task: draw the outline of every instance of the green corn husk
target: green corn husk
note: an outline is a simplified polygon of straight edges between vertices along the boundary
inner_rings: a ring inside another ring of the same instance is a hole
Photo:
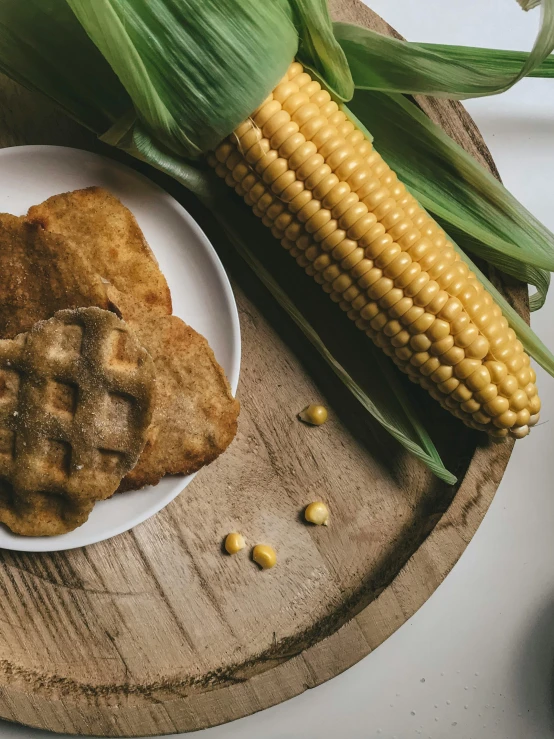
[[[158,140],[174,153],[185,156],[196,156],[214,147],[249,115],[271,91],[283,76],[293,58],[299,56],[320,75],[339,99],[350,99],[353,89],[348,66],[326,20],[326,6],[319,0],[274,0],[265,4],[255,0],[219,0],[216,4],[188,0],[167,2],[157,0],[66,0],[76,17],[117,75],[130,96],[138,119],[147,130],[155,132]]]
[[[539,6],[541,2],[541,0],[518,0],[519,3],[524,10],[530,10],[534,8]]]
[[[532,51],[528,54],[518,54],[514,52],[497,52],[485,49],[473,49],[410,43],[380,34],[372,30],[349,24],[334,23],[335,35],[342,47],[348,60],[356,88],[394,93],[422,94],[453,99],[465,99],[503,93],[527,75],[554,76],[554,58],[548,58],[554,48],[554,0],[544,0],[542,23]]]
[[[406,41],[410,46],[414,45],[434,53],[446,61],[450,68],[452,64],[467,66],[481,74],[497,76],[501,74],[511,77],[515,77],[527,61],[529,56],[528,52],[448,45],[419,43],[415,44]],[[550,79],[554,78],[554,55],[550,54],[544,61],[528,73],[526,77],[535,78],[543,78]],[[443,70],[443,74],[449,74]]]
[[[368,341],[368,356],[380,379],[373,394],[354,380],[262,263],[253,217],[236,210],[236,195],[222,186],[197,156],[215,145],[259,105],[284,72],[294,55],[323,83],[338,102],[350,100],[354,92],[349,63],[334,34],[325,0],[219,0],[218,4],[197,0],[42,0],[4,0],[0,5],[0,69],[30,89],[43,92],[104,140],[167,173],[195,193],[222,223],[235,247],[361,405],[399,441],[444,480],[452,484],[456,479],[446,470],[433,443],[404,390],[396,369]],[[426,207],[441,220],[463,248],[538,287],[534,305],[543,301],[553,263],[551,235],[498,184],[424,117],[413,104],[398,95],[386,95],[391,79],[376,68],[370,71],[376,91],[357,90],[348,114],[378,140],[377,146]],[[410,84],[395,70],[406,92],[426,91],[461,98],[477,88],[483,95],[501,91],[518,77],[550,68],[546,58],[552,38],[544,26],[531,57],[506,57],[509,52],[493,52],[404,44],[401,61],[412,75]],[[478,270],[477,275],[495,296],[528,351],[554,375],[554,357]],[[418,140],[417,155],[402,163],[401,144],[404,139]],[[341,38],[357,82],[364,73]],[[402,111],[402,122],[395,128],[389,126],[391,111]],[[421,59],[433,59],[438,66],[427,73]],[[379,107],[369,110],[370,95],[381,95]],[[429,88],[439,69],[443,87]],[[554,8],[554,0],[545,0],[545,15]],[[456,197],[444,195],[447,184]]]

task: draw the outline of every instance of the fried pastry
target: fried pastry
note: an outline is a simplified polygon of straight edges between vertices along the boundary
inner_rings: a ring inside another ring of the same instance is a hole
[[[128,326],[113,313],[96,308],[59,311],[53,318],[37,323],[30,331],[11,340],[0,340],[0,520],[17,534],[38,536],[64,534],[86,521],[96,501],[109,497],[117,488],[122,478],[134,467],[144,446],[154,407],[155,377],[154,363]]]
[[[120,290],[146,305],[157,314],[171,314],[172,310],[170,292],[164,276],[134,216],[114,195],[99,187],[91,187],[56,195],[29,209],[28,219],[40,225],[48,231],[62,235],[78,247],[100,275]]]
[[[105,286],[87,258],[76,248],[59,235],[47,232],[39,226],[28,223],[25,219],[6,214],[0,214],[0,338],[12,338],[19,333],[29,330],[37,321],[50,318],[57,310],[91,306],[107,308]]]
[[[156,369],[156,399],[152,421],[146,445],[137,464],[126,476],[119,487],[120,492],[155,484],[166,474],[190,474],[211,462],[227,448],[236,434],[239,404],[233,396],[227,379],[206,339],[176,316],[157,316],[109,285],[107,293],[113,307],[134,331],[140,342],[152,356]]]

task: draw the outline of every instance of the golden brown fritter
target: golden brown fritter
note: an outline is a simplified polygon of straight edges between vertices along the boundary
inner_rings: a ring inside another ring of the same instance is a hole
[[[88,260],[71,244],[62,237],[45,231],[37,225],[28,223],[25,219],[6,214],[0,214],[0,338],[12,338],[19,333],[29,330],[37,321],[49,318],[58,310],[80,307],[95,306],[107,308],[105,287]]]
[[[217,361],[206,339],[175,316],[157,316],[110,286],[107,291],[114,308],[134,331],[141,343],[152,357],[156,368],[156,401],[147,443],[137,464],[121,483],[120,491],[156,484],[165,474],[189,474],[211,462],[227,448],[236,434],[239,404],[233,397],[225,373]]]
[[[155,312],[163,315],[172,313],[171,296],[167,283],[149,246],[134,216],[114,195],[102,188],[91,187],[86,189],[55,195],[44,202],[29,209],[28,220],[39,224],[48,231],[62,235],[78,247],[100,275],[121,291],[150,307]]]

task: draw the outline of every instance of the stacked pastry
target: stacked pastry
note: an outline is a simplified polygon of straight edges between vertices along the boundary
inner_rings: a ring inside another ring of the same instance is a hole
[[[85,522],[95,502],[114,493],[156,484],[164,475],[192,473],[212,461],[228,447],[236,432],[239,407],[206,339],[173,315],[168,285],[132,213],[114,195],[96,187],[55,196],[30,209],[26,218],[0,214],[0,521],[21,535],[48,535],[64,533]]]

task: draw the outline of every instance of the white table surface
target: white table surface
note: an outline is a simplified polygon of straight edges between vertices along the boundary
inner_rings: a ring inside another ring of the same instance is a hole
[[[201,732],[202,739],[404,739],[411,737],[442,739],[548,739],[554,736],[554,501],[552,478],[554,470],[554,426],[548,422],[554,410],[554,380],[539,372],[539,380],[543,404],[542,423],[528,439],[518,443],[492,506],[470,545],[445,582],[415,616],[377,650],[341,676],[286,703],[234,723]],[[554,81],[527,79],[505,95],[466,103],[492,152],[506,186],[539,218],[554,231]],[[538,12],[524,14],[513,0],[367,0],[370,5],[410,40],[530,50],[538,24]],[[552,296],[540,313],[533,316],[533,326],[550,347],[554,349],[554,326],[550,318],[554,303],[554,287]],[[44,739],[52,734],[0,722],[0,739]]]

